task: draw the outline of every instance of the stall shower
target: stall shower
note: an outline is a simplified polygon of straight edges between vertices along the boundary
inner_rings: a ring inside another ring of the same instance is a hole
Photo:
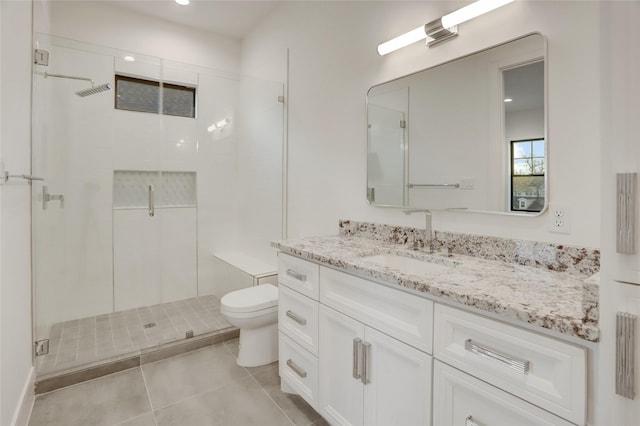
[[[34,66],[33,91],[32,173],[44,179],[32,183],[34,314],[38,376],[44,376],[126,356],[181,339],[200,336],[230,327],[220,314],[219,299],[229,287],[216,272],[215,252],[237,251],[268,265],[276,262],[268,241],[282,236],[282,164],[284,116],[282,83],[249,78],[203,67],[42,34],[35,34],[38,50],[49,59]]]

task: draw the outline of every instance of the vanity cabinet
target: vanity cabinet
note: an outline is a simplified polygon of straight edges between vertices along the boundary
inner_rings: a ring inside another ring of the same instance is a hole
[[[347,425],[429,425],[431,416],[431,359],[433,320],[433,302],[416,296],[329,268],[320,266],[320,288],[319,413],[332,424]]]
[[[586,425],[586,349],[566,342],[461,309],[451,307],[405,291],[280,253],[279,264],[280,299],[279,303],[280,371],[283,391],[299,394],[332,425],[411,425],[438,426],[461,425],[469,426],[494,425]]]
[[[397,340],[327,306],[320,305],[319,398],[319,412],[330,424],[343,425],[426,425],[430,424],[431,368],[431,356]]]
[[[585,424],[586,410],[586,356],[585,349],[514,326],[440,304],[436,304],[434,326],[434,357],[452,366],[518,397],[580,425]]]
[[[571,423],[499,389],[439,361],[434,360],[434,413],[433,422],[434,426],[458,425],[463,426],[483,426],[487,425],[496,426],[571,426]]]
[[[284,392],[298,394],[312,407],[318,411],[318,331],[319,265],[284,254],[279,252],[278,261],[279,299],[278,308],[279,348],[279,370],[281,378],[281,387]]]

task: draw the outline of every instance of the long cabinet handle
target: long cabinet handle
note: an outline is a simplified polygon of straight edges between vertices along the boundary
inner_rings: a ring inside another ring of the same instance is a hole
[[[354,379],[361,379],[360,364],[360,357],[362,344],[362,340],[359,338],[353,338],[353,370],[352,374]]]
[[[465,349],[475,354],[495,360],[512,369],[524,374],[528,374],[530,366],[530,361],[517,359],[494,350],[474,343],[470,338],[465,341]]]
[[[469,415],[465,420],[464,426],[480,426],[480,424],[475,421],[471,415]]]
[[[304,326],[307,322],[306,319],[299,316],[290,310],[287,310],[286,312],[286,316],[292,319],[299,324]]]
[[[287,269],[286,271],[286,275],[290,276],[295,279],[301,281],[306,281],[306,275],[302,274],[299,273],[291,269]]]
[[[308,377],[307,376],[307,372],[305,371],[295,363],[292,359],[288,359],[286,362],[287,366],[296,373],[299,377],[304,378]]]
[[[365,341],[362,345],[362,358],[363,356],[362,364],[362,368],[363,372],[362,375],[361,382],[365,385],[370,383],[370,376],[369,378],[370,371],[370,367],[369,365],[371,357],[371,343]]]
[[[155,215],[155,211],[154,190],[154,186],[149,184],[148,189],[148,205],[149,203],[148,209],[148,213],[151,218]]]

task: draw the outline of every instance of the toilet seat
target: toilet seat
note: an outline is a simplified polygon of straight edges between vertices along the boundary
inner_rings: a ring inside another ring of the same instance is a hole
[[[278,302],[278,288],[270,284],[264,284],[234,291],[224,295],[221,299],[221,309],[229,313],[245,313],[254,312],[271,308],[277,308]]]

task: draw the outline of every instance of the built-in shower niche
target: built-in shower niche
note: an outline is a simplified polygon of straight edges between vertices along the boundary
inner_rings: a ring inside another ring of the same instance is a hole
[[[126,209],[147,209],[150,205],[150,186],[153,187],[154,204],[155,208],[197,208],[196,183],[196,172],[158,171],[115,170],[113,181],[113,210]]]
[[[118,311],[197,297],[197,219],[196,172],[115,170],[113,182],[113,236],[114,310]]]

